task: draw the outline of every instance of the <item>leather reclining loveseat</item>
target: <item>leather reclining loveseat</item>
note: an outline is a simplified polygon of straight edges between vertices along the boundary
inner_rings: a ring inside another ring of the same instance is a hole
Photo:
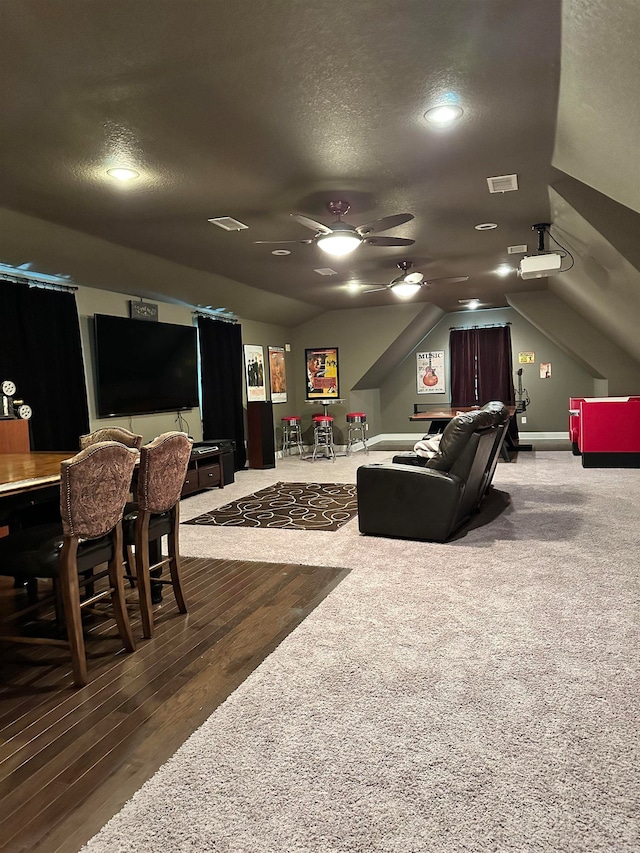
[[[357,469],[357,486],[359,531],[364,534],[442,542],[454,533],[477,509],[491,482],[508,426],[509,414],[503,403],[494,400],[480,409],[456,415],[444,429],[437,452],[429,460],[414,454],[400,454],[389,464],[366,464]]]

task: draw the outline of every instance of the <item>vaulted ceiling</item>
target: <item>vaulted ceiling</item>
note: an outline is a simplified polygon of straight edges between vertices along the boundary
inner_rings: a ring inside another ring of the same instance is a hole
[[[325,310],[397,304],[391,291],[365,292],[398,276],[397,263],[407,259],[429,279],[469,277],[460,282],[436,282],[412,298],[448,311],[461,309],[461,300],[477,297],[486,308],[508,305],[507,294],[548,288],[548,279],[522,280],[513,272],[502,278],[494,270],[506,262],[515,270],[521,255],[508,255],[507,246],[526,244],[531,254],[537,247],[536,223],[553,221],[551,186],[567,177],[607,195],[626,217],[626,233],[633,233],[640,204],[634,187],[632,141],[637,141],[638,68],[616,69],[620,56],[637,54],[638,17],[636,0],[618,0],[612,7],[599,2],[441,0],[274,2],[270,0],[56,0],[2,0],[0,7],[2,106],[0,176],[3,233],[0,237],[0,263],[30,263],[41,272],[69,274],[78,283],[144,296],[226,308],[243,317],[294,324]],[[344,220],[356,226],[398,213],[414,218],[375,236],[413,239],[410,247],[363,244],[342,260],[326,254],[313,242],[314,232],[289,215],[294,212],[329,225],[333,219],[325,205],[343,199],[351,206]],[[607,145],[611,105],[605,98],[607,76],[629,91],[621,132]],[[424,119],[425,110],[447,99],[462,106],[462,118],[448,126],[433,126]],[[518,191],[490,194],[486,178],[517,174]],[[137,169],[139,177],[125,184],[108,177],[107,169],[120,164]],[[246,230],[227,232],[206,221],[226,215],[248,225]],[[610,22],[617,52],[591,54]],[[476,224],[497,223],[495,230],[477,231]],[[295,241],[274,246],[255,241]]]

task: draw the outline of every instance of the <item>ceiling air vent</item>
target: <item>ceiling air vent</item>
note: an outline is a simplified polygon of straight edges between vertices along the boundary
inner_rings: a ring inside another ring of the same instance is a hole
[[[501,193],[518,190],[517,174],[512,175],[507,175],[487,178],[487,181],[490,193]]]
[[[319,269],[314,269],[315,272],[321,275],[326,276],[336,275],[337,273],[336,271],[330,268],[317,268]]]
[[[508,254],[518,254],[522,253],[523,254],[527,252],[527,244],[519,244],[521,245],[508,246],[507,249]]]
[[[225,216],[226,217],[211,218],[207,221],[227,231],[236,231],[248,229],[248,226],[237,220],[231,217]]]

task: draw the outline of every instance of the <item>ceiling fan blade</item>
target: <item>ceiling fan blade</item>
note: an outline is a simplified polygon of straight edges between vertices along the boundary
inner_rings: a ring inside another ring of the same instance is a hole
[[[261,241],[254,241],[254,244],[308,244],[313,243],[313,240],[309,239],[307,240],[298,240],[276,241],[269,241],[265,240]]]
[[[389,289],[389,288],[388,284],[384,286],[375,288],[362,291],[362,293],[366,294],[384,291]]]
[[[376,246],[406,246],[413,245],[416,241],[406,238],[395,238],[382,236],[378,237],[373,237],[365,236],[362,242]]]
[[[320,231],[325,234],[332,234],[332,229],[328,226],[303,215],[294,213],[289,215],[304,226],[316,232]]]
[[[466,281],[469,279],[469,276],[456,276],[452,277],[447,277],[431,279],[425,279],[425,283],[429,284],[446,282],[447,283],[454,283]]]
[[[413,214],[398,214],[385,217],[357,227],[356,229],[361,235],[387,230],[398,226],[414,219]]]

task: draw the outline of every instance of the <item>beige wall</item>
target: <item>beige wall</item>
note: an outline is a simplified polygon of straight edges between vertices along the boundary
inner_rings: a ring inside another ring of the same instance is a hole
[[[523,367],[522,381],[532,401],[525,415],[527,422],[519,425],[524,432],[548,432],[567,431],[568,397],[594,394],[593,381],[583,368],[565,354],[545,336],[512,309],[506,308],[483,311],[446,314],[435,328],[404,361],[380,389],[381,398],[383,433],[390,434],[416,432],[415,426],[408,421],[414,402],[450,404],[450,370],[448,346],[450,327],[511,323],[512,348],[514,360],[514,384],[517,390],[517,369]],[[415,352],[424,350],[445,351],[446,389],[444,394],[416,394],[416,365]],[[520,351],[535,352],[535,363],[531,365],[519,365],[516,360]],[[552,362],[552,375],[550,379],[539,379],[539,362]]]

